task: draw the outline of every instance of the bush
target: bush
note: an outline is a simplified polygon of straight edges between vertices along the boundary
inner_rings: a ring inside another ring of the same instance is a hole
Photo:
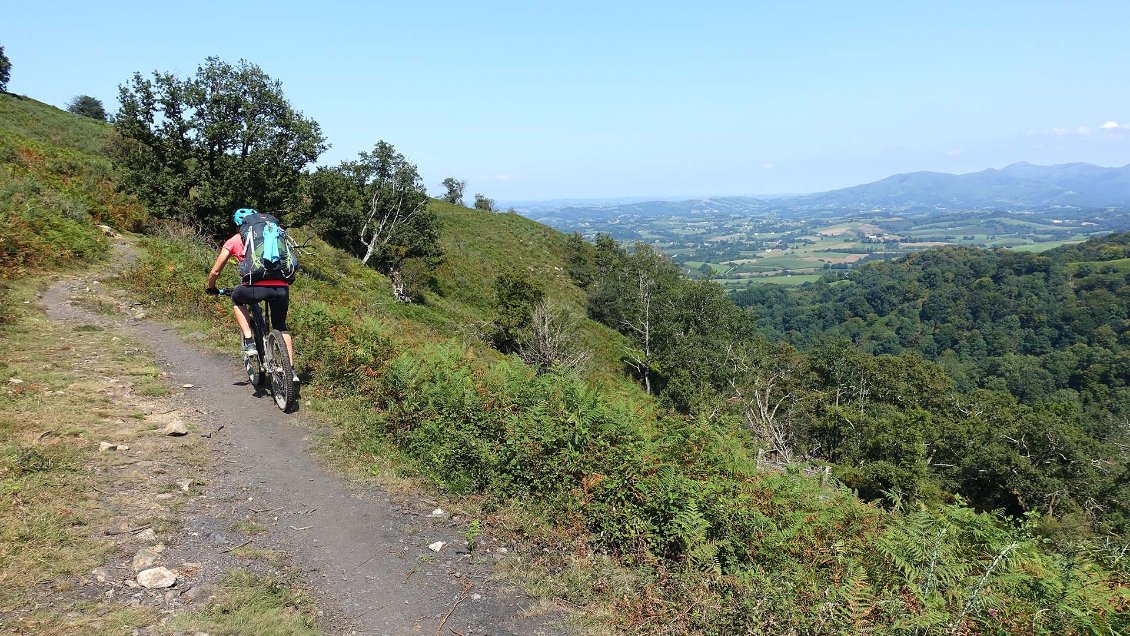
[[[318,383],[320,389],[339,396],[362,396],[372,399],[375,395],[375,382],[381,375],[395,351],[393,343],[384,333],[384,327],[374,318],[357,319],[348,310],[333,308],[317,300],[293,305],[288,322],[300,340],[301,350],[299,354],[302,366]]]
[[[668,572],[672,580],[654,595],[627,602],[626,613],[670,616],[661,608],[691,602],[709,609],[682,616],[685,633],[729,634],[761,629],[779,633],[905,633],[905,626],[932,627],[965,633],[1013,632],[1022,628],[1038,634],[1084,633],[1125,622],[1119,613],[1124,575],[1103,569],[1091,555],[1076,563],[1061,562],[1044,552],[1032,532],[1034,521],[1015,528],[1008,520],[977,513],[960,502],[953,505],[889,514],[859,501],[849,489],[827,487],[797,471],[780,474],[757,472],[748,452],[738,463],[726,462],[727,452],[741,447],[740,433],[723,422],[712,427],[680,420],[655,421],[656,438],[642,435],[638,416],[620,408],[570,375],[538,375],[507,360],[485,367],[451,344],[397,356],[381,377],[378,391],[386,431],[439,483],[455,493],[480,492],[500,501],[519,499],[535,505],[565,528],[579,518],[593,546]],[[1088,590],[1069,597],[1054,590]]]
[[[32,183],[6,184],[0,178],[0,278],[16,278],[39,270],[60,268],[90,261],[103,255],[107,248],[106,240],[88,222],[59,214],[57,209],[45,207],[51,197],[41,197]]]
[[[107,121],[107,114],[101,101],[96,98],[84,95],[74,97],[68,104],[67,110],[72,113],[100,121]]]

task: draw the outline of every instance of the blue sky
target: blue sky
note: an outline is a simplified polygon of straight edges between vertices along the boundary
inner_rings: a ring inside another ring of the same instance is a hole
[[[8,90],[63,107],[74,95],[91,94],[116,111],[117,87],[137,71],[191,75],[207,56],[249,60],[280,81],[291,104],[320,123],[332,147],[320,162],[333,165],[385,139],[415,162],[433,194],[446,175],[467,179],[469,189],[505,202],[570,197],[749,195],[827,190],[915,170],[966,172],[1022,161],[1045,164],[1084,161],[1110,166],[1130,164],[1130,2],[963,2],[652,2],[215,2],[173,3],[7,2],[0,23],[0,42],[13,65]]]

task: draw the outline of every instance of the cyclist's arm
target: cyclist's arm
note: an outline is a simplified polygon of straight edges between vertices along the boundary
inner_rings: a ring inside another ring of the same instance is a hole
[[[225,265],[231,256],[231,252],[226,248],[222,248],[209,274],[206,285],[206,289],[210,289],[215,288],[216,282]]]

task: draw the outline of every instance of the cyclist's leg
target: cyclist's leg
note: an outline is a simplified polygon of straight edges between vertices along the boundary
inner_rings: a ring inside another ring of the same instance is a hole
[[[284,286],[264,287],[265,293],[265,300],[270,305],[272,328],[277,329],[282,334],[292,366],[294,365],[295,358],[292,339],[286,323],[289,305],[289,288]]]
[[[244,348],[246,351],[248,340],[253,339],[254,335],[250,322],[248,304],[257,301],[250,287],[241,285],[232,290],[231,295],[233,306],[233,311],[244,342]]]
[[[233,305],[233,312],[235,316],[237,324],[244,338],[252,338],[253,334],[248,315],[248,308],[244,305]]]
[[[264,297],[271,308],[271,329],[278,329],[282,334],[282,341],[286,342],[286,350],[290,357],[290,363],[294,364],[294,344],[290,338],[290,332],[286,324],[286,316],[290,306],[290,289],[286,287],[264,287]]]

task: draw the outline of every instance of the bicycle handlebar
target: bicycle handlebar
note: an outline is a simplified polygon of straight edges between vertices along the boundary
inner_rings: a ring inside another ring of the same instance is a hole
[[[212,288],[206,288],[205,291],[208,295],[215,295],[222,296],[231,294],[231,289],[227,288],[218,288],[220,289]]]

